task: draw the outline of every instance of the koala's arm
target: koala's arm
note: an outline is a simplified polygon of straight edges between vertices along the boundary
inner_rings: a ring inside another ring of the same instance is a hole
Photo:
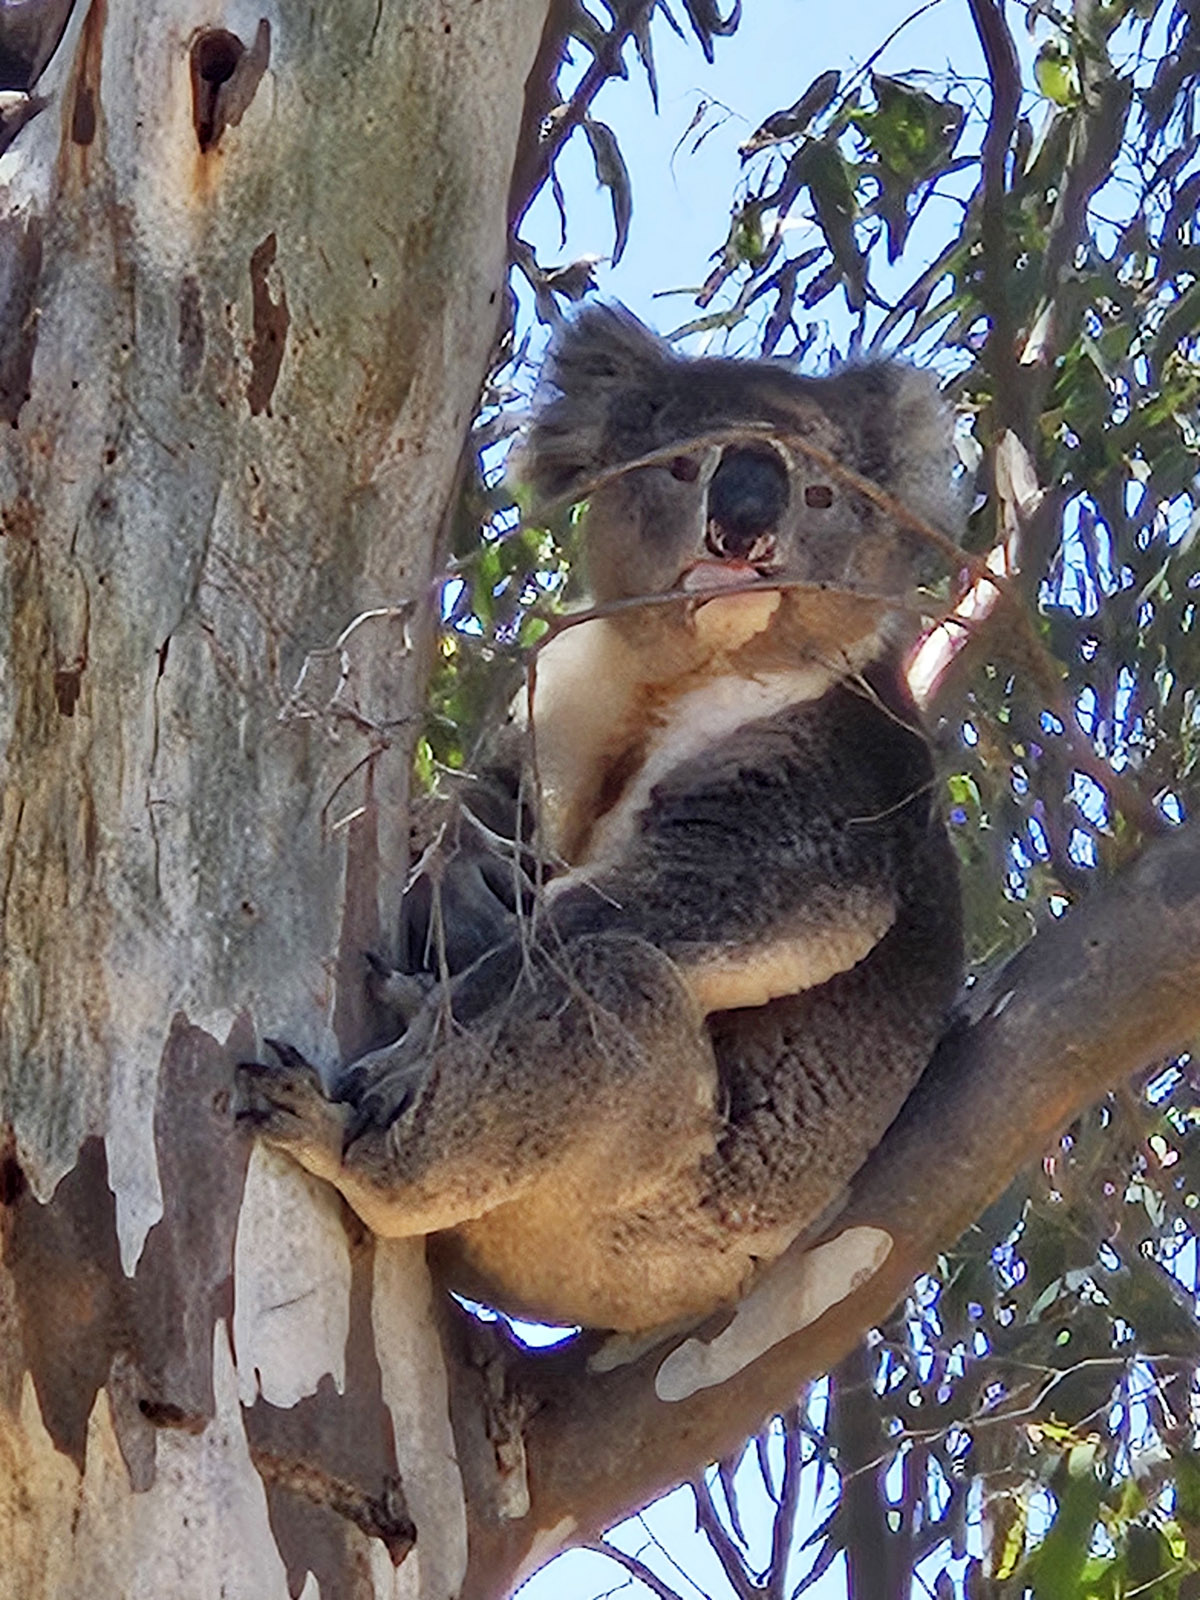
[[[881,705],[865,684],[833,687],[821,699],[741,728],[716,748],[683,763],[652,786],[619,859],[570,875],[551,887],[551,918],[560,933],[597,926],[633,931],[671,956],[703,1014],[754,1006],[820,985],[863,960],[895,922],[914,829],[928,826],[932,773],[924,738],[897,713]]]
[[[412,837],[413,867],[402,903],[395,972],[381,959],[372,959],[385,1001],[394,986],[400,1018],[407,1021],[412,1009],[411,996],[434,981],[457,975],[510,934],[517,918],[530,911],[535,864],[531,846],[532,820],[524,791],[520,731],[505,729],[487,760],[476,770],[448,775],[442,792],[417,804]]]
[[[329,1102],[296,1060],[251,1078],[249,1115],[269,1138],[338,1186],[371,1227],[382,1234],[425,1233],[457,1225],[517,1197],[583,1147],[611,1166],[627,1160],[653,1130],[658,1165],[710,1156],[720,1137],[717,1066],[705,1017],[723,997],[755,1005],[762,969],[785,975],[789,994],[856,964],[892,925],[919,839],[930,829],[930,761],[924,739],[862,688],[840,686],[820,699],[739,729],[702,757],[684,762],[655,785],[622,852],[583,881],[574,879],[428,1000],[404,1038],[350,1066]]]

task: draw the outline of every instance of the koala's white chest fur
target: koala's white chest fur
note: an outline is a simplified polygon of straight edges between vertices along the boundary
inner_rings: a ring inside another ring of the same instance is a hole
[[[614,622],[603,617],[568,629],[544,650],[539,663],[533,702],[533,725],[544,847],[572,867],[595,867],[623,850],[655,784],[681,764],[704,753],[744,725],[768,717],[791,705],[818,700],[840,676],[834,668],[814,661],[755,670],[737,665],[736,652],[768,627],[781,599],[777,591],[717,598],[703,603],[689,628],[664,629],[660,649],[635,648]]]
[[[835,682],[832,671],[816,664],[750,678],[728,675],[708,679],[678,695],[663,707],[645,742],[643,762],[614,805],[597,820],[591,833],[586,854],[577,865],[595,866],[617,858],[629,843],[639,813],[646,807],[655,786],[680,765],[704,754],[744,725],[767,718],[792,705],[818,700]]]

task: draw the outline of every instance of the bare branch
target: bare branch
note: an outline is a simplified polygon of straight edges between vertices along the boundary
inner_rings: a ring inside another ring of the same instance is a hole
[[[784,1473],[781,1497],[773,1523],[771,1567],[766,1588],[765,1600],[784,1600],[788,1561],[793,1542],[798,1508],[802,1469],[801,1446],[801,1421],[798,1408],[792,1406],[783,1418]]]
[[[545,102],[540,116],[533,119],[533,136],[519,153],[510,192],[510,229],[515,234],[531,203],[551,173],[557,156],[570,134],[584,121],[594,98],[607,81],[618,73],[624,47],[648,22],[658,0],[641,0],[623,20],[613,26],[596,52],[570,100],[559,108],[544,90]],[[554,35],[554,57],[549,64],[540,55],[534,73],[549,67],[553,83],[567,31],[559,19],[570,8],[556,5],[547,29],[547,39],[556,25],[561,31]],[[529,130],[531,119],[526,117],[525,127]],[[543,55],[548,47],[543,42]]]
[[[722,1522],[706,1482],[698,1477],[692,1485],[697,1511],[698,1523],[719,1561],[731,1588],[740,1600],[760,1600],[761,1592],[747,1566],[745,1559]]]
[[[683,1600],[681,1596],[635,1555],[630,1554],[602,1539],[585,1547],[610,1559],[653,1592],[661,1600]]]

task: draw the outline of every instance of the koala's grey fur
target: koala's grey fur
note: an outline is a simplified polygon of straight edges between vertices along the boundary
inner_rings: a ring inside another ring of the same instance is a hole
[[[590,496],[585,538],[594,599],[602,604],[687,589],[690,597],[651,607],[624,606],[563,633],[542,653],[533,715],[541,798],[537,840],[562,869],[529,906],[515,770],[481,777],[489,821],[458,833],[458,854],[445,863],[445,926],[436,952],[427,896],[406,963],[429,993],[400,1041],[352,1065],[328,1100],[312,1070],[284,1047],[279,1067],[246,1069],[242,1106],[267,1137],[336,1185],[379,1234],[442,1233],[453,1285],[516,1314],[636,1331],[709,1310],[742,1294],[752,1274],[825,1210],[875,1145],[926,1064],[960,980],[961,922],[954,858],[933,799],[933,764],[903,677],[904,591],[925,570],[929,550],[804,454],[805,440],[886,488],[926,519],[953,529],[952,433],[931,381],[900,366],[853,367],[827,379],[801,378],[781,364],[683,360],[623,311],[588,308],[554,347],[523,471],[542,499]],[[497,843],[497,795],[508,799],[510,850]],[[718,470],[733,512],[712,515]]]

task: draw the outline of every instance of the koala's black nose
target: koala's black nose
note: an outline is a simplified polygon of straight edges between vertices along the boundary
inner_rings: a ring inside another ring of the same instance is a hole
[[[725,450],[708,489],[709,544],[718,554],[744,559],[759,539],[774,529],[788,504],[789,486],[787,471],[778,454],[767,445],[730,446]]]

